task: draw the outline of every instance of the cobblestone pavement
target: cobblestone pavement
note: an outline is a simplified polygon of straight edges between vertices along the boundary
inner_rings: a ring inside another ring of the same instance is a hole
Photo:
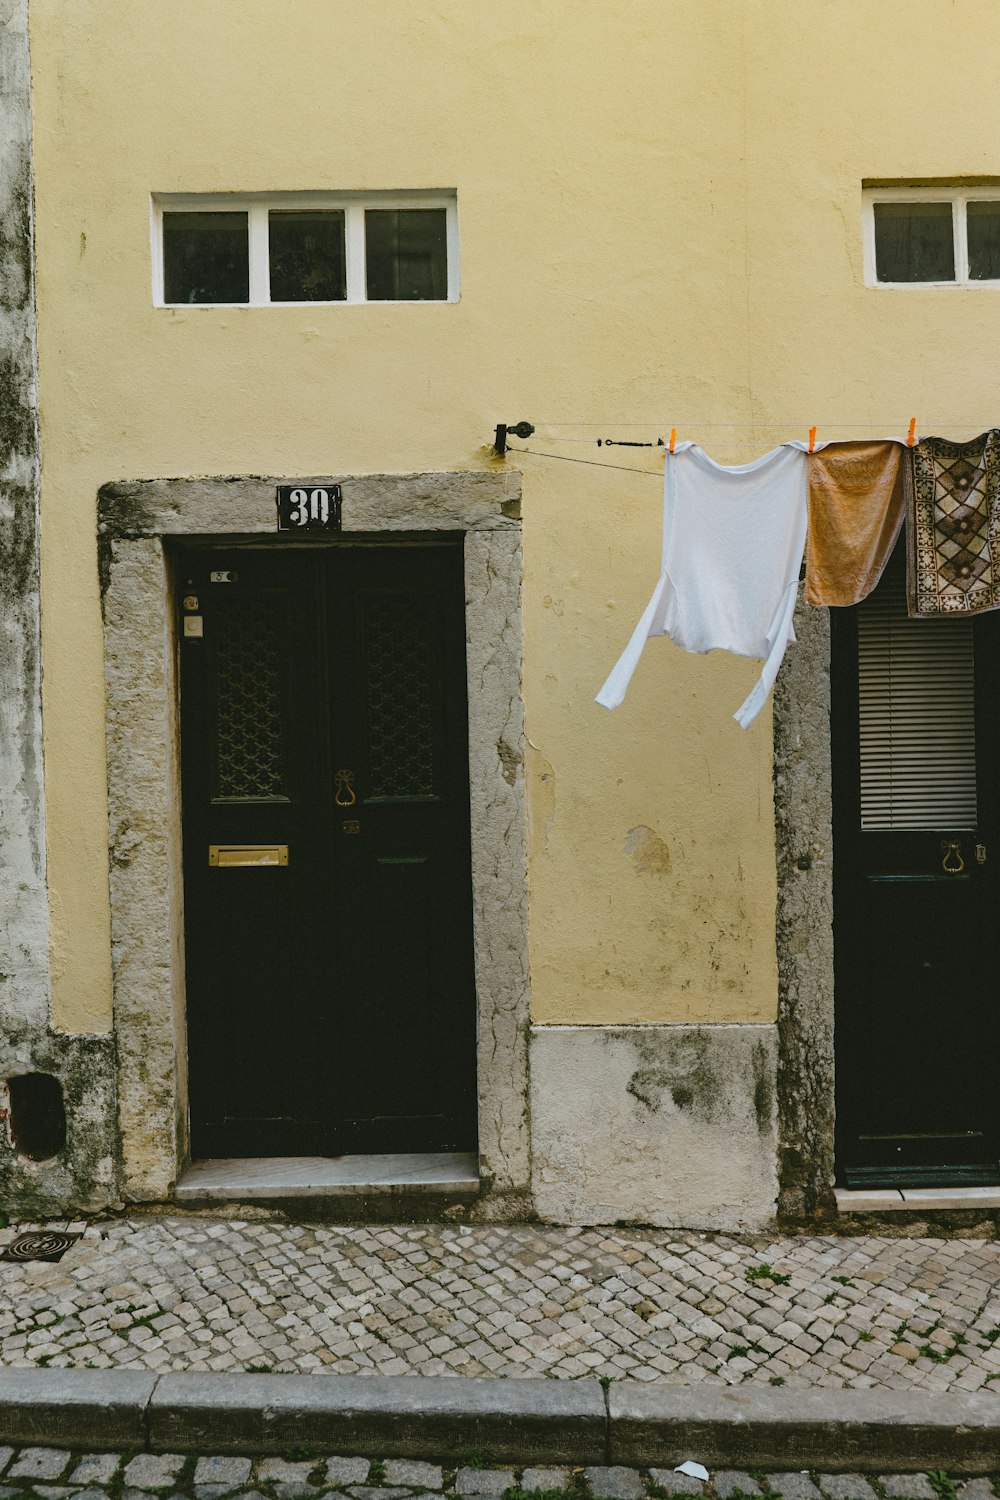
[[[66,1227],[86,1231],[58,1263],[0,1262],[0,1363],[8,1365],[379,1374],[536,1375],[665,1381],[873,1387],[1000,1391],[1000,1244],[992,1241],[855,1237],[742,1239],[689,1233],[517,1226],[303,1226],[274,1217],[137,1216]],[[0,1247],[28,1225],[0,1231]]]
[[[484,1455],[461,1455],[441,1463],[407,1460],[328,1457],[301,1449],[271,1457],[88,1453],[38,1447],[14,1449],[0,1447],[0,1500],[23,1496],[41,1500],[160,1500],[182,1495],[195,1500],[222,1500],[226,1495],[256,1500],[308,1500],[317,1495],[343,1496],[352,1500],[404,1500],[424,1494],[430,1500],[445,1496],[461,1500],[557,1500],[671,1500],[675,1496],[705,1497],[709,1500],[740,1500],[740,1496],[788,1500],[956,1500],[997,1500],[1000,1490],[996,1478],[949,1476],[941,1472],[872,1476],[803,1472],[766,1474],[719,1470],[712,1473],[707,1484],[670,1469],[584,1466],[491,1467]]]

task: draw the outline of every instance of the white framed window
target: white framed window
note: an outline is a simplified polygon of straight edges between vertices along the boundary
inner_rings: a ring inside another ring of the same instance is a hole
[[[218,306],[302,306],[435,301],[453,303],[459,300],[458,200],[454,190],[366,193],[156,194],[151,201],[153,303],[159,307]]]
[[[863,203],[863,227],[866,285],[881,287],[1000,287],[1000,185],[951,187],[894,186],[864,189]]]

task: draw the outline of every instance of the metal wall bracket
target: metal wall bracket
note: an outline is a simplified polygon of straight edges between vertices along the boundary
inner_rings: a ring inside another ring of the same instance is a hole
[[[495,430],[494,449],[498,456],[503,456],[507,450],[507,441],[508,435],[512,434],[520,439],[525,439],[533,435],[535,431],[534,425],[526,421],[521,421],[515,424],[498,424]]]

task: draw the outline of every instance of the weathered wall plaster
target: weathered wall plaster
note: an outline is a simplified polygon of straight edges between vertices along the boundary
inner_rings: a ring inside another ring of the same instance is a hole
[[[27,0],[0,0],[0,1095],[6,1105],[5,1079],[29,1072],[47,1072],[60,1080],[67,1116],[67,1146],[49,1161],[32,1162],[15,1152],[8,1129],[0,1130],[0,1206],[28,1213],[65,1212],[70,1206],[99,1206],[114,1194],[112,1067],[109,1042],[53,1034],[49,1022],[49,970],[40,691],[38,512],[39,484],[32,223],[31,112]]]
[[[795,618],[797,642],[787,653],[776,684],[774,702],[774,768],[778,890],[777,947],[779,974],[779,1139],[780,1209],[783,1217],[798,1222],[833,1212],[834,1146],[834,1012],[832,782],[830,732],[830,612],[806,606],[800,599]]]
[[[114,986],[125,1190],[132,1199],[166,1197],[186,1154],[186,1117],[180,816],[174,638],[164,541],[205,536],[274,538],[274,479],[225,478],[112,483],[100,491],[100,567],[104,584]],[[518,475],[472,473],[346,477],[342,483],[344,534],[465,531],[465,559],[473,885],[477,972],[481,1170],[488,1192],[479,1214],[522,1211],[528,1202],[527,1043],[528,1006],[521,670],[521,560]]]
[[[661,1226],[740,1231],[763,1229],[774,1221],[777,1186],[775,1167],[776,1129],[775,1077],[777,1042],[775,1026],[532,1027],[531,1040],[533,1179],[536,1206],[541,1217],[565,1223],[645,1222]]]
[[[25,0],[4,0],[0,7],[0,600],[2,639],[0,654],[0,918],[0,994],[5,1011],[39,1028],[48,1020],[48,993],[39,671],[38,470],[32,247],[31,114]]]
[[[9,1128],[0,1132],[0,1208],[23,1217],[65,1216],[74,1210],[97,1211],[118,1198],[118,1181],[114,1047],[111,1037],[64,1036],[49,1029],[22,1023],[5,1013],[0,1020],[4,1033],[0,1045],[0,1107],[8,1108],[5,1079],[25,1073],[42,1072],[57,1077],[62,1089],[67,1125],[66,1148],[50,1160],[30,1161],[12,1151]]]
[[[725,5],[679,0],[664,30],[659,5],[647,0],[633,14],[639,48],[620,48],[620,18],[608,8],[511,0],[501,47],[484,46],[481,13],[466,0],[429,0],[420,7],[184,0],[146,7],[138,29],[124,0],[31,0],[36,101],[43,462],[44,682],[53,924],[60,958],[52,1005],[61,1026],[107,1027],[110,1017],[103,638],[93,550],[95,494],[108,476],[496,471],[489,440],[497,420],[576,421],[655,422],[682,411],[686,431],[788,411],[784,276],[777,310],[759,284],[748,298],[744,268],[786,266],[790,220],[802,211],[806,154],[789,162],[773,101],[771,10],[744,34]],[[610,715],[591,702],[656,582],[661,487],[655,453],[633,456],[640,475],[509,455],[526,469],[524,630],[526,727],[541,756],[539,842],[531,854],[531,962],[536,1021],[774,1021],[772,753],[766,714],[744,735],[728,718],[755,676],[751,663],[688,658],[665,642],[654,642],[623,708]],[[153,308],[149,215],[152,192],[455,188],[460,212],[461,301],[452,303]],[[822,283],[830,204],[851,201],[858,161],[828,124],[821,165],[837,164],[808,221],[810,288]],[[625,840],[641,824],[668,845],[672,873],[638,872]],[[851,276],[842,232],[829,252],[836,277]],[[671,192],[657,192],[657,166],[669,160]],[[739,444],[753,452],[765,434],[747,427]],[[330,57],[351,57],[330,89]],[[781,69],[782,88],[798,88],[797,70]],[[663,93],[664,67],[684,85]],[[589,449],[540,443],[565,457]],[[759,236],[746,259],[749,215]],[[810,110],[817,60],[808,53]]]

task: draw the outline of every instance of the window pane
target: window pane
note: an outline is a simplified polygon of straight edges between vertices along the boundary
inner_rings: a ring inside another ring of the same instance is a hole
[[[247,212],[221,211],[217,212],[164,212],[163,219],[164,298],[166,303],[246,303],[249,299],[248,218]]]
[[[947,202],[879,203],[874,204],[877,280],[884,282],[914,282],[954,280],[955,276],[951,204]]]
[[[1000,201],[980,201],[967,203],[967,224],[970,279],[1000,279]]]
[[[345,217],[343,210],[331,211],[273,211],[269,213],[269,245],[270,295],[272,301],[338,301],[346,298]]]
[[[447,300],[446,213],[445,209],[417,210],[370,210],[365,213],[367,294],[369,300]]]

